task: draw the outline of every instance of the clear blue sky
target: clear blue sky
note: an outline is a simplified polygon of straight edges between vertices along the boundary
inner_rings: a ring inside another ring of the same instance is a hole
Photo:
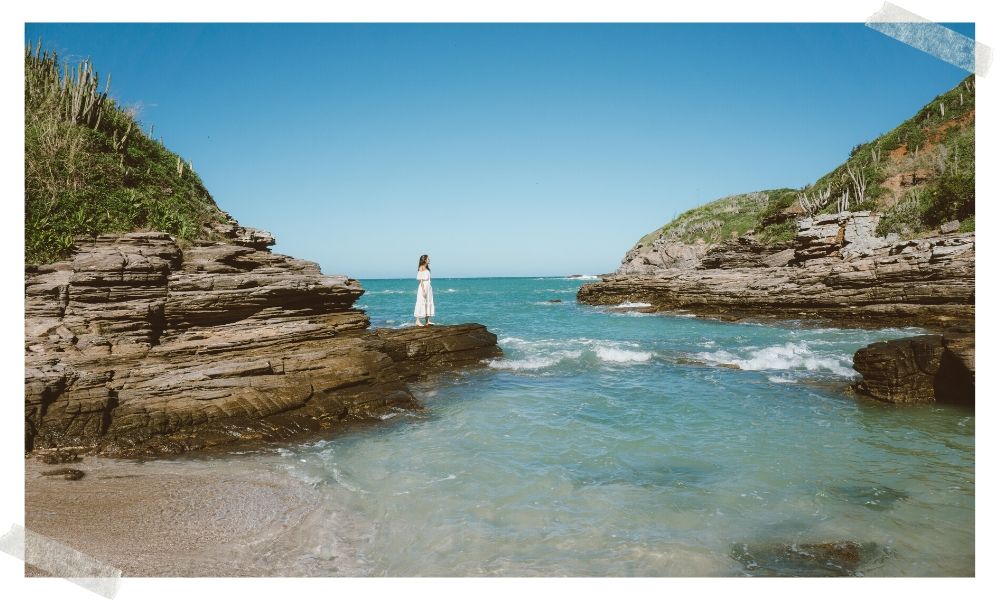
[[[218,204],[245,225],[271,230],[278,240],[275,251],[319,262],[324,272],[363,278],[413,276],[419,254],[430,253],[436,277],[587,274],[613,271],[634,241],[687,209],[727,194],[810,183],[846,158],[851,147],[889,130],[935,96],[958,83],[967,73],[858,24],[27,24],[24,34],[69,58],[91,57],[100,73],[112,73],[112,95],[125,105],[141,103],[140,120],[173,150],[192,162]],[[973,37],[973,25],[952,27]]]

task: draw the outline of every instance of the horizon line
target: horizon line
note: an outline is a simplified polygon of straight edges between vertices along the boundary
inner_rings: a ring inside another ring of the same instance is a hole
[[[458,276],[439,277],[435,280],[452,279],[509,279],[528,278],[539,279],[537,278],[581,279],[594,277],[599,278],[606,274],[582,274],[578,275],[520,275],[516,276],[492,275]],[[348,276],[352,279],[361,280],[381,280],[408,279],[412,278],[411,276],[393,277],[360,277]]]

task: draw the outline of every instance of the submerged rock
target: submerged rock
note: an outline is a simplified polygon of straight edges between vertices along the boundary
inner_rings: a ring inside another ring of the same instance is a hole
[[[27,449],[72,446],[117,456],[170,453],[243,441],[280,439],[297,433],[322,430],[346,419],[375,417],[392,408],[418,406],[405,383],[426,373],[471,365],[500,354],[494,335],[478,324],[369,331],[367,314],[352,305],[365,291],[349,277],[324,275],[317,264],[264,250],[262,233],[236,227],[233,244],[205,242],[181,249],[170,235],[155,232],[105,235],[81,241],[71,260],[25,269],[25,408]]]
[[[78,480],[83,478],[85,474],[82,470],[67,468],[56,469],[46,470],[41,472],[41,476],[57,476],[62,475],[65,480]]]
[[[874,485],[842,485],[840,486],[830,486],[824,490],[824,495],[845,502],[862,506],[870,510],[885,511],[894,508],[897,503],[907,499],[910,495],[886,486]]]
[[[730,557],[744,565],[748,572],[761,575],[776,576],[801,576],[808,577],[857,575],[863,566],[876,560],[880,554],[878,546],[874,543],[862,544],[850,540],[844,541],[808,543],[767,543],[751,544],[739,543],[732,546]]]

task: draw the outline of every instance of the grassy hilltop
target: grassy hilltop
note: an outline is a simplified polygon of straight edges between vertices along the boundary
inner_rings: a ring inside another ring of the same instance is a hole
[[[216,236],[207,225],[226,220],[190,164],[144,132],[133,111],[119,106],[108,94],[110,76],[100,91],[100,79],[88,60],[75,65],[60,64],[56,53],[43,52],[40,43],[33,48],[29,45],[25,51],[25,264],[47,263],[70,254],[75,236],[141,230],[168,231],[182,241]]]
[[[641,239],[642,244],[659,237],[692,244],[699,239],[716,244],[751,231],[759,241],[770,243],[790,240],[794,235],[796,217],[847,210],[874,210],[882,215],[879,234],[898,233],[904,239],[915,238],[934,232],[945,222],[959,219],[961,231],[973,231],[975,226],[975,78],[971,75],[956,86],[924,106],[918,113],[889,132],[852,149],[847,160],[809,186],[801,189],[782,188],[728,196],[687,211],[664,226]]]

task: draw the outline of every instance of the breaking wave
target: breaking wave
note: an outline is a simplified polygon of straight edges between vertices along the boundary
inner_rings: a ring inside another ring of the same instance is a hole
[[[695,353],[695,357],[709,364],[724,366],[735,366],[744,371],[796,371],[823,372],[843,377],[852,378],[857,375],[852,366],[852,358],[846,355],[819,352],[811,348],[807,342],[789,342],[781,345],[758,348],[749,347],[735,353],[725,350]]]
[[[496,369],[519,371],[536,371],[554,367],[562,363],[567,365],[588,363],[620,364],[648,362],[653,356],[652,352],[635,349],[639,344],[580,338],[561,340],[539,340],[531,341],[513,337],[506,337],[499,340],[499,344],[510,355],[503,358],[487,361],[489,366]]]

